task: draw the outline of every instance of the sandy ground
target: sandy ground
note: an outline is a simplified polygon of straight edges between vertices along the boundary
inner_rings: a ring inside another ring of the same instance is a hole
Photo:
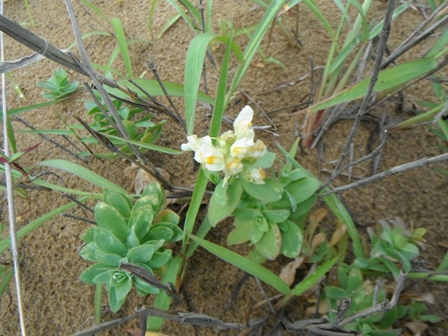
[[[82,242],[78,237],[90,224],[63,217],[56,217],[20,241],[20,250],[23,256],[22,269],[26,321],[29,335],[68,335],[93,325],[93,288],[77,279],[89,263],[80,258],[78,252]],[[431,166],[397,175],[379,182],[344,193],[343,197],[364,232],[368,226],[383,218],[399,217],[407,224],[428,229],[426,248],[419,261],[421,267],[432,270],[436,268],[446,251],[439,243],[446,243],[447,212],[446,207],[448,180]],[[263,52],[285,64],[286,70],[271,63],[263,63],[259,54],[241,86],[266,112],[296,104],[309,93],[309,82],[266,93],[284,82],[293,82],[309,71],[311,56],[315,65],[324,65],[330,42],[317,19],[301,6],[299,34],[303,47],[293,47],[276,28],[269,49]],[[223,312],[233,290],[243,276],[243,272],[219,260],[200,248],[191,261],[183,285],[185,304],[171,308],[208,314],[229,322],[241,322],[261,316],[267,312],[266,306],[254,308],[263,299],[253,279],[248,281],[229,310]],[[147,24],[151,1],[91,1],[111,18],[120,17],[129,39],[143,39],[149,43],[133,43],[130,47],[135,76],[146,71],[145,63],[150,57],[157,65],[162,79],[182,83],[186,50],[194,34],[181,19],[159,39],[152,39]],[[425,128],[391,134],[380,165],[380,171],[411,161],[440,154],[441,141]],[[27,27],[60,48],[67,48],[74,40],[69,20],[63,1],[53,0],[29,1],[36,27]],[[12,108],[45,101],[36,81],[47,79],[58,66],[46,60],[11,74],[27,97],[27,102],[20,99],[8,85],[8,107]],[[88,97],[84,89],[79,89],[75,98],[57,105],[23,114],[22,118],[37,128],[64,128],[57,115],[74,124],[73,114],[85,118],[87,113],[80,99]],[[219,32],[219,20],[229,20],[238,28],[255,24],[264,12],[248,1],[215,1],[213,9],[214,29]],[[61,194],[43,191],[31,191],[27,200],[17,200],[18,228],[68,201]],[[278,139],[267,132],[257,132],[257,138],[261,138],[271,150],[276,151],[275,140],[288,149],[295,138],[295,130],[301,127],[304,117],[289,114],[293,109],[270,115],[277,127]],[[188,156],[175,157],[155,153],[150,160],[171,173],[173,185],[194,186],[195,173]],[[337,159],[349,131],[350,122],[342,121],[332,126],[323,139],[323,168],[331,169],[333,160]],[[117,161],[103,163],[90,157],[85,165],[102,176],[127,188],[131,182],[123,173],[128,163]],[[14,289],[11,282],[10,295],[2,296],[0,335],[19,335]],[[435,297],[435,304],[429,306],[429,311],[445,318],[448,311],[446,284],[409,283],[416,291],[422,293],[430,291]],[[94,63],[106,63],[115,45],[113,37],[92,36],[84,41]],[[45,159],[60,158],[83,164],[48,142],[44,143],[20,161],[23,166],[32,166]],[[389,46],[392,50],[422,19],[419,12],[410,10],[395,22]],[[112,31],[111,26],[93,13],[89,15],[75,2],[76,14],[83,33],[98,30]],[[178,148],[185,139],[182,129],[168,120],[158,145]],[[364,123],[355,140],[355,159],[369,153],[369,138],[375,139],[376,129]],[[210,335],[216,333],[210,329],[177,325],[167,322],[162,331],[169,335]],[[169,4],[159,0],[156,6],[153,27],[155,34],[176,13]],[[5,15],[18,22],[28,21],[23,1],[11,0],[6,3]],[[430,96],[431,88],[427,81],[407,91],[404,96],[407,105]],[[115,315],[105,309],[104,321],[130,314],[143,299],[132,293],[123,308]],[[297,159],[304,167],[319,175],[317,150],[305,150]],[[29,54],[29,50],[6,37],[6,60],[13,60]],[[207,239],[222,245],[232,225],[226,221],[211,232]],[[68,187],[89,191],[100,191],[70,175],[57,173]],[[377,107],[376,114],[388,111],[388,121],[411,116],[408,112],[399,111],[393,103]],[[37,135],[17,132],[19,148],[23,149],[42,141]],[[196,133],[203,136],[210,122],[203,107],[199,106]],[[297,298],[287,307],[291,317],[303,317],[304,302]],[[338,19],[329,1],[318,1],[336,28]],[[372,21],[379,22],[386,5],[382,0],[373,4]],[[207,72],[212,96],[219,72],[207,62]],[[266,265],[277,274],[288,261],[285,257]],[[367,163],[353,170],[353,175],[368,176],[371,168]],[[419,57],[426,49],[418,46],[412,55],[405,55],[400,62]],[[238,104],[226,112],[233,118],[244,105]],[[257,125],[266,125],[266,119],[258,113],[253,121]],[[219,63],[222,56],[223,47],[217,46],[214,52]],[[125,335],[122,328],[100,335]],[[335,219],[329,216],[323,226],[331,229]],[[285,16],[287,27],[294,27],[294,18]],[[26,129],[20,122],[12,122],[16,130]],[[48,182],[61,183],[55,176],[47,176]],[[123,64],[118,60],[113,66],[123,72]],[[78,209],[69,213],[84,216],[84,212]],[[2,221],[7,222],[6,208],[3,208]],[[70,79],[87,80],[72,73]],[[234,331],[224,331],[219,335],[235,335]],[[342,176],[335,185],[348,183]],[[70,146],[58,137],[51,137],[64,145]],[[430,335],[444,334],[434,328]],[[244,253],[246,247],[236,247],[236,251]],[[244,45],[245,36],[236,40]],[[168,118],[156,115],[156,121]],[[265,288],[270,296],[276,293]],[[317,203],[316,208],[323,207],[323,203]],[[34,172],[46,171],[42,167]],[[175,101],[182,107],[181,99]],[[136,327],[131,322],[127,327]]]

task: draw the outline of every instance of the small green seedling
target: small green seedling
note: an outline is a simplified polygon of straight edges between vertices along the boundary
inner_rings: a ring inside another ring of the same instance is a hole
[[[43,92],[42,96],[49,100],[54,100],[62,98],[65,98],[76,90],[79,86],[79,82],[75,81],[73,82],[69,82],[68,75],[64,69],[55,70],[52,77],[45,81],[41,81],[37,82],[39,86],[49,91],[47,92]]]
[[[166,200],[165,193],[158,183],[153,182],[144,190],[139,200],[132,204],[128,196],[106,189],[103,195],[103,202],[98,202],[95,208],[95,219],[98,225],[88,229],[81,237],[86,244],[80,251],[81,257],[95,263],[81,274],[80,279],[89,284],[105,284],[109,294],[109,301],[112,312],[118,311],[125,301],[127,295],[134,284],[138,294],[142,296],[159,293],[159,289],[153,287],[120,268],[120,262],[133,264],[143,268],[152,274],[156,273],[163,274],[163,266],[171,259],[172,251],[164,245],[183,239],[183,231],[178,227],[179,219],[177,214],[170,210],[164,208]]]

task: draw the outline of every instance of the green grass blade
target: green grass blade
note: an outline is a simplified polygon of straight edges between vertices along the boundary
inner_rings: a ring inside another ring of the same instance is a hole
[[[142,142],[129,139],[125,139],[120,137],[107,134],[103,133],[100,133],[104,136],[110,139],[111,139],[115,140],[114,144],[119,145],[123,145],[127,143],[128,143],[144,148],[171,155],[178,155],[183,153],[184,152],[156,145],[154,145],[150,143],[144,143]]]
[[[207,215],[202,222],[198,230],[195,235],[200,238],[205,238],[205,237],[212,227],[208,219]],[[187,251],[186,253],[186,257],[187,259],[191,257],[199,245],[195,242],[193,241],[189,246]]]
[[[33,110],[45,107],[64,101],[67,98],[61,98],[63,99],[59,99],[46,102],[27,106],[22,107],[13,109],[9,109],[7,113],[9,117],[10,116],[17,115],[23,113]],[[3,116],[1,112],[0,113],[0,117],[3,118]]]
[[[101,323],[102,311],[102,300],[103,288],[103,284],[97,284],[95,289],[94,300],[95,321],[96,324],[100,324]]]
[[[315,1],[307,0],[303,0],[303,3],[307,5],[310,10],[314,13],[324,26],[332,40],[334,39],[335,35],[331,27],[331,26],[319,8],[314,2]]]
[[[196,34],[199,34],[200,32],[194,24],[192,20],[189,16],[185,11],[183,7],[178,4],[177,1],[173,0],[166,0],[169,4],[175,8],[178,13],[182,16],[185,21]]]
[[[133,80],[146,91],[150,94],[154,96],[162,96],[165,94],[156,80],[152,80],[139,78],[134,78]],[[185,97],[185,86],[181,84],[170,82],[163,81],[165,88],[170,96]],[[123,86],[127,87],[135,92],[144,99],[147,96],[127,80],[119,80],[118,83]],[[202,92],[198,92],[198,100],[211,104],[214,104],[214,99],[208,95]],[[107,92],[121,98],[129,98],[127,95],[118,89],[113,89],[106,86]]]
[[[220,75],[218,83],[218,87],[215,102],[211,123],[209,134],[212,138],[219,136],[222,120],[225,110],[225,97],[226,93],[228,76],[230,60],[230,55],[232,40],[232,36],[230,36],[227,42],[225,54],[222,62]]]
[[[448,30],[445,30],[428,53],[426,56],[429,57],[435,56],[436,55],[443,50],[443,49],[448,43]]]
[[[208,0],[207,3],[206,12],[206,16],[205,21],[206,19],[205,26],[205,32],[207,33],[211,33],[212,31],[211,25],[212,23],[212,12],[213,0]]]
[[[25,5],[27,14],[30,20],[32,26],[35,27],[35,22],[32,15],[28,0],[26,0],[24,1]]]
[[[431,57],[409,62],[380,72],[377,82],[374,89],[374,92],[379,92],[389,89],[396,88],[431,71],[437,67],[437,61]],[[365,79],[338,94],[310,107],[307,111],[314,112],[346,102],[358,99],[365,95],[370,84],[370,78],[365,78]]]
[[[187,248],[187,244],[189,240],[189,236],[192,232],[197,216],[200,207],[202,202],[203,196],[205,192],[208,180],[202,168],[200,168],[197,178],[190,204],[187,213],[184,226],[184,236],[182,244],[182,254],[184,255]]]
[[[198,97],[198,90],[206,51],[209,43],[218,36],[217,34],[205,33],[196,36],[191,42],[187,52],[185,71],[185,83],[188,83],[185,92],[185,104],[186,116],[187,134],[189,135],[193,134],[197,99]]]
[[[340,257],[341,256],[336,256],[338,257],[333,258],[317,268],[311,275],[307,277],[295,286],[292,291],[292,295],[298,296],[302,295],[305,291],[309,289],[315,284],[333,267]]]
[[[68,210],[73,207],[77,206],[77,203],[73,202],[69,202],[57,208],[58,209],[53,210],[31,222],[21,229],[17,231],[17,239],[20,239],[50,220],[56,216]],[[0,254],[6,251],[10,246],[10,237],[0,240]],[[81,203],[89,199],[89,197],[82,197],[78,199]]]
[[[13,153],[17,153],[17,149],[15,137],[14,130],[12,126],[11,122],[9,118],[6,118],[7,122],[7,133],[8,137]]]
[[[121,22],[118,18],[115,18],[111,20],[111,21],[120,52],[124,62],[128,77],[133,77],[133,73],[131,61],[127,43],[124,31]]]
[[[148,28],[152,39],[154,39],[153,29],[152,29],[154,13],[155,11],[155,6],[157,2],[157,0],[153,0],[151,3],[150,9],[148,17]]]
[[[108,188],[116,192],[126,195],[128,193],[124,189],[117,185],[85,168],[77,164],[64,160],[56,159],[51,160],[47,160],[43,161],[37,165],[42,166],[50,167],[62,170],[73,174],[89,182],[102,188]]]
[[[160,39],[165,32],[175,23],[176,23],[181,16],[180,14],[176,14],[165,23],[162,27],[157,35],[157,39]]]
[[[264,267],[232,251],[198,237],[191,235],[191,238],[201,246],[221,259],[250,274],[273,287],[278,291],[286,295],[290,295],[291,291],[288,285],[276,275]]]
[[[260,45],[261,42],[265,34],[283,6],[288,1],[282,0],[284,1],[274,1],[267,9],[263,17],[257,27],[254,33],[250,39],[246,48],[243,55],[243,62],[237,69],[234,77],[233,77],[231,85],[226,97],[226,107],[233,93],[239,85],[244,75]]]
[[[166,266],[165,272],[162,277],[162,283],[166,284],[170,282],[174,284],[176,283],[177,277],[182,268],[183,260],[179,255],[169,261]],[[171,298],[164,292],[162,292],[156,296],[154,303],[154,307],[163,310],[168,310],[171,302]],[[153,331],[157,332],[161,329],[164,319],[162,318],[152,316],[148,318],[146,326],[148,331]]]
[[[2,274],[0,277],[1,281],[0,286],[0,296],[1,298],[3,294],[8,287],[9,287],[9,283],[14,273],[14,271],[12,267],[11,267],[10,271],[6,274]]]
[[[445,102],[440,104],[434,108],[424,113],[418,115],[414,117],[408,119],[401,122],[397,125],[391,128],[397,129],[402,128],[406,128],[411,126],[428,120],[431,119],[445,107],[446,103]]]
[[[332,194],[323,198],[330,209],[336,216],[341,222],[347,225],[347,230],[351,239],[353,243],[353,249],[354,253],[357,258],[364,258],[364,253],[360,236],[356,227],[350,215],[344,205],[339,199],[336,195]]]
[[[87,33],[81,36],[83,40],[91,36],[97,36],[95,35],[106,36],[111,36],[111,33],[110,33],[106,31],[99,30],[95,30]],[[72,43],[67,49],[71,49],[77,45],[77,41],[76,41]]]

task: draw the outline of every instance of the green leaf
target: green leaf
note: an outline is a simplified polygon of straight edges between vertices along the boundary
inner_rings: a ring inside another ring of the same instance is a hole
[[[283,222],[289,217],[290,213],[290,211],[288,210],[264,210],[262,212],[267,221],[273,223],[278,223]]]
[[[163,208],[165,205],[166,200],[166,196],[165,191],[159,183],[155,182],[151,182],[142,192],[142,196],[150,196],[149,200],[148,200],[153,207],[154,211],[154,214],[158,214]]]
[[[435,69],[437,65],[437,61],[432,57],[427,57],[395,66],[395,67],[381,71],[378,77],[378,80],[374,88],[374,93],[399,87],[414,79],[415,79]],[[307,110],[310,112],[315,112],[346,102],[352,101],[360,98],[365,95],[370,84],[370,78],[365,78],[365,79],[345,90],[319,103],[312,106]]]
[[[159,293],[159,289],[153,287],[148,284],[137,277],[134,277],[133,280],[134,284],[138,294],[141,296],[145,296],[151,294],[157,294]]]
[[[85,243],[89,243],[94,241],[94,227],[91,227],[87,229],[84,234],[81,234],[80,237]]]
[[[256,243],[255,247],[258,252],[269,260],[275,260],[279,254],[282,243],[280,231],[277,225],[269,224],[268,231],[264,233],[262,239],[257,243]]]
[[[207,215],[211,225],[214,227],[219,222],[232,214],[239,202],[241,198],[243,188],[239,180],[236,179],[226,187],[223,186],[224,180],[222,180],[217,186],[211,198],[209,203],[209,207]]]
[[[173,232],[172,237],[166,242],[175,242],[180,241],[183,237],[183,232],[181,228],[177,225],[172,223],[166,222],[160,222],[153,226],[154,228],[160,226],[160,227],[164,227],[169,229]]]
[[[290,219],[297,219],[308,213],[312,208],[316,202],[318,198],[318,194],[313,194],[313,195],[304,201],[299,204],[297,204],[297,207],[295,211],[290,215]]]
[[[353,267],[348,275],[347,284],[347,292],[352,292],[362,286],[363,282],[363,278],[362,273],[360,269],[356,267]]]
[[[104,191],[103,196],[103,201],[108,204],[115,208],[120,214],[123,218],[128,219],[130,215],[131,204],[129,200],[126,196],[122,194],[106,188]]]
[[[320,185],[319,181],[313,178],[306,177],[288,184],[284,189],[289,192],[294,198],[297,204],[299,204],[305,201],[309,198],[316,192]]]
[[[287,220],[283,223],[287,225],[287,231],[281,231],[281,248],[280,252],[285,256],[291,258],[296,258],[300,253],[302,247],[303,239],[303,234],[301,229],[294,223],[291,221]]]
[[[251,166],[247,169],[255,168],[258,167],[264,169],[272,167],[275,161],[276,155],[275,153],[267,151],[262,157],[258,158],[256,162]]]
[[[195,236],[191,235],[191,237],[194,241],[213,254],[227,262],[233,265],[250,274],[273,287],[277,290],[283,294],[288,295],[290,292],[289,286],[282,280],[276,275],[262,266],[238,254],[227,249],[217,245]]]
[[[292,291],[292,295],[298,296],[302,295],[305,291],[309,289],[321,279],[334,265],[338,260],[339,256],[336,257],[328,261],[324,264],[318,267],[314,273],[307,277],[298,284],[296,285]]]
[[[118,267],[122,258],[119,255],[102,252],[101,250],[97,250],[96,252],[96,256],[97,260],[100,264],[102,264],[113,267]]]
[[[99,227],[103,228],[109,231],[122,242],[124,243],[128,235],[127,225],[124,219],[117,209],[106,203],[98,202],[95,207],[94,213],[95,219]]]
[[[40,166],[45,166],[54,168],[69,172],[93,184],[102,188],[108,188],[116,192],[123,194],[127,194],[127,192],[123,189],[117,185],[85,168],[81,166],[66,160],[52,159],[54,160],[46,160],[37,164]]]
[[[152,205],[148,204],[138,208],[135,212],[134,208],[129,219],[129,227],[134,229],[135,234],[140,241],[144,238],[149,231],[151,227],[153,219],[153,210]],[[142,203],[145,204],[147,203]]]
[[[153,223],[154,225],[160,223],[164,222],[171,223],[175,225],[178,225],[180,220],[178,215],[173,211],[169,209],[164,209],[166,210],[163,210],[154,218]]]
[[[339,300],[347,296],[347,292],[344,289],[332,286],[325,286],[325,293],[327,297],[328,298],[334,300]]]
[[[126,280],[120,285],[115,287],[116,289],[116,297],[118,301],[124,300],[131,289],[132,287],[132,279],[129,275]]]
[[[123,300],[118,300],[117,297],[116,291],[116,287],[111,287],[109,290],[109,294],[108,298],[110,306],[112,312],[116,313],[121,307],[124,304],[125,298],[121,299]]]
[[[254,220],[252,219],[248,219],[250,220],[245,220],[245,224],[240,225],[232,230],[229,234],[227,238],[227,243],[228,245],[232,245],[244,243],[250,240],[251,235],[254,228],[253,229]]]
[[[98,249],[97,244],[96,246],[95,242],[90,242],[82,248],[81,249],[79,253],[82,258],[89,261],[93,262],[97,262],[96,253]]]
[[[168,249],[162,252],[154,252],[154,253],[150,261],[146,262],[146,266],[147,265],[152,268],[156,269],[161,267],[165,265],[170,259],[172,255],[172,250]]]
[[[110,284],[112,281],[112,276],[115,272],[114,270],[110,270],[110,269],[106,271],[99,274],[93,279],[93,283],[96,284]]]
[[[145,263],[149,261],[152,257],[154,253],[158,248],[158,247],[152,244],[144,244],[130,249],[127,254],[127,257],[131,263]]]
[[[141,88],[153,96],[164,96],[164,93],[159,84],[158,81],[141,78],[133,78],[133,81],[138,84]],[[173,97],[185,97],[185,86],[181,84],[171,82],[163,81],[163,84],[169,95]],[[128,88],[134,92],[138,94],[138,96],[144,98],[148,97],[138,88],[127,80],[119,80],[118,83],[123,86]],[[107,92],[116,96],[120,98],[129,99],[129,96],[118,89],[108,88],[110,87],[104,86]],[[198,91],[198,100],[211,104],[214,104],[214,99],[205,93]]]
[[[254,224],[250,233],[250,240],[252,244],[256,244],[261,240],[263,236],[265,231],[261,230],[263,229],[263,226],[261,225],[256,225],[254,221]],[[258,220],[260,221],[266,221],[263,216],[263,218],[261,219]],[[268,228],[269,230],[269,227]]]
[[[152,227],[145,239],[145,241],[150,240],[162,240],[162,239],[168,242],[172,237],[173,235],[174,234],[172,230],[166,227],[160,226],[156,227]]]
[[[94,285],[93,279],[98,276],[98,275],[107,271],[110,269],[107,265],[96,263],[85,270],[80,276],[80,280],[81,280],[89,284]]]
[[[245,180],[242,180],[243,187],[246,192],[251,196],[261,201],[266,202],[274,202],[280,200],[282,196],[283,190],[281,186],[275,179],[271,178],[267,178],[264,180],[265,184],[254,184],[249,182]]]
[[[129,52],[125,35],[120,19],[116,18],[114,18],[110,21],[113,27],[115,36],[117,41],[120,52],[121,55],[124,62],[128,77],[133,77],[132,66],[130,58]]]
[[[141,244],[140,240],[137,236],[135,232],[135,226],[133,227],[131,227],[129,236],[128,236],[126,241],[126,245],[128,248],[129,249],[140,245]]]
[[[94,236],[95,242],[99,249],[104,252],[108,253],[117,254],[122,257],[126,256],[127,249],[117,237],[109,231],[100,227],[95,228]]]

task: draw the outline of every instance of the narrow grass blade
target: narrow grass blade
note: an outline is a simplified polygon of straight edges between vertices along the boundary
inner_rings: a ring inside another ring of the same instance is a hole
[[[192,20],[189,16],[185,11],[183,7],[182,7],[174,0],[167,0],[168,3],[175,8],[179,15],[180,14],[182,16],[185,21],[196,34],[200,33],[200,31],[194,24]],[[200,22],[200,20],[196,21],[199,22]]]
[[[199,85],[206,52],[209,42],[218,36],[217,34],[209,33],[204,33],[196,36],[191,42],[187,52],[185,71],[185,83],[189,83],[185,91],[185,104],[186,116],[187,134],[190,135],[194,132],[194,124]]]
[[[298,296],[302,295],[305,291],[309,289],[315,284],[333,267],[340,257],[341,256],[336,256],[338,257],[333,258],[317,268],[316,271],[309,276],[307,277],[294,287],[292,291],[292,295]]]
[[[179,255],[169,261],[165,269],[165,272],[162,277],[162,283],[166,284],[170,282],[176,285],[177,276],[182,268],[183,260]],[[160,292],[156,297],[154,303],[154,307],[163,310],[168,310],[171,302],[171,298],[164,292]],[[148,331],[158,331],[161,329],[164,319],[162,318],[152,316],[148,318],[146,326]]]
[[[94,300],[95,321],[96,324],[100,324],[101,323],[102,311],[102,300],[103,288],[103,284],[97,284],[95,289]]]
[[[379,92],[398,87],[431,71],[437,67],[437,61],[431,57],[409,62],[380,72],[377,83],[374,88],[374,92]],[[367,92],[370,82],[370,78],[365,78],[365,79],[338,94],[310,107],[307,111],[311,112],[315,112],[346,102],[358,99],[364,96]]]
[[[43,161],[37,165],[42,166],[50,167],[66,171],[75,175],[89,182],[102,188],[108,188],[119,193],[123,194],[127,194],[126,190],[104,178],[81,166],[77,164],[64,160],[56,159],[51,160],[47,160]]]
[[[226,93],[228,76],[230,59],[230,55],[232,40],[232,36],[230,36],[227,42],[225,54],[222,62],[220,75],[218,83],[218,87],[213,112],[209,134],[211,138],[219,136],[223,116],[226,108],[225,103],[225,97]]]
[[[1,298],[3,294],[8,287],[9,289],[9,283],[11,279],[14,274],[14,271],[12,267],[11,268],[8,273],[6,273],[0,274],[1,283],[0,284],[0,296]]]
[[[331,27],[331,26],[319,8],[314,2],[315,1],[307,0],[303,0],[303,3],[307,5],[310,10],[314,13],[324,26],[328,33],[331,39],[334,39],[335,35]]]
[[[157,39],[160,39],[167,30],[175,23],[176,23],[181,16],[180,14],[176,14],[165,23],[161,28],[158,34],[157,35]]]
[[[17,239],[20,239],[50,220],[56,216],[68,210],[73,207],[77,206],[77,203],[73,202],[69,202],[56,209],[51,211],[31,222],[21,229],[17,231]],[[6,251],[10,246],[10,239],[9,237],[0,241],[0,254]],[[81,202],[87,201],[90,197],[82,197],[78,199]]]
[[[212,31],[212,26],[211,28],[212,20],[212,14],[213,0],[207,0],[206,16],[205,31],[207,33],[211,33]]]
[[[189,239],[189,235],[192,233],[193,229],[201,203],[203,198],[208,180],[201,167],[200,169],[197,178],[190,204],[187,213],[184,226],[184,236],[182,244],[182,254],[186,254],[185,253]]]
[[[95,30],[87,33],[81,36],[83,40],[91,36],[98,36],[96,35],[103,36],[111,36],[111,33],[110,33],[106,31],[99,30]],[[77,41],[76,41],[72,43],[67,49],[71,49],[77,45]]]
[[[257,27],[254,33],[250,39],[246,48],[243,55],[243,62],[237,69],[234,77],[233,77],[231,85],[226,97],[226,106],[228,103],[233,93],[239,85],[247,70],[254,56],[257,51],[264,36],[270,26],[277,16],[279,12],[286,3],[288,1],[282,0],[284,1],[274,1],[267,9],[263,17]]]
[[[444,103],[440,104],[434,108],[424,113],[418,115],[414,117],[408,119],[401,122],[395,126],[392,127],[392,129],[400,129],[407,128],[411,126],[428,120],[431,119],[437,114],[445,107],[446,103],[444,102]]]
[[[154,14],[155,10],[155,6],[157,2],[157,0],[153,0],[151,3],[150,9],[148,17],[148,28],[152,39],[154,39],[153,31],[152,27]]]
[[[121,138],[121,137],[111,135],[102,133],[100,133],[110,139],[114,140],[116,140],[112,142],[117,145],[123,145],[127,143],[135,145],[144,148],[171,155],[177,155],[185,153],[174,149],[172,149],[152,144],[150,143],[145,143],[133,140]]]
[[[10,116],[17,115],[23,113],[33,110],[45,107],[64,101],[67,98],[63,98],[63,99],[54,100],[43,103],[36,104],[22,107],[13,109],[9,109],[7,113],[9,117]],[[3,115],[0,111],[0,116],[2,119]]]
[[[146,91],[150,94],[154,96],[162,96],[165,94],[156,80],[152,80],[137,78],[132,79]],[[164,86],[170,96],[185,97],[185,86],[181,84],[170,82],[163,81]],[[127,80],[119,80],[118,83],[123,86],[128,88],[135,92],[140,96],[144,98],[147,96]],[[198,92],[198,100],[211,104],[214,104],[214,99],[208,95],[202,92]],[[108,93],[112,94],[120,98],[129,98],[127,95],[118,89],[113,89],[106,86]]]
[[[336,216],[341,222],[347,225],[347,230],[351,239],[353,243],[353,249],[354,253],[357,258],[364,258],[364,253],[360,236],[352,219],[350,215],[347,210],[343,204],[335,194],[331,194],[331,195],[324,197],[324,200],[330,209]]]
[[[121,22],[118,18],[115,18],[111,20],[111,21],[120,52],[124,62],[127,73],[127,77],[133,77],[133,73],[131,61],[130,57],[127,43],[125,35]]]
[[[191,235],[191,239],[207,250],[221,259],[250,274],[271,286],[283,294],[288,295],[291,293],[289,286],[281,279],[276,275],[264,267],[232,251],[198,237]]]

